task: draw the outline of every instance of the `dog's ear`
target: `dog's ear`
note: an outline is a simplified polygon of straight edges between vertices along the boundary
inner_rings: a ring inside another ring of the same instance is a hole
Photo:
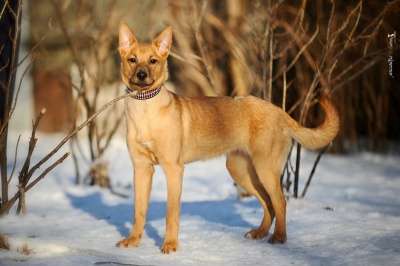
[[[155,48],[160,57],[166,58],[168,55],[171,47],[172,41],[172,28],[169,26],[161,32],[153,41],[153,45]]]
[[[126,50],[124,49],[130,48],[136,45],[137,43],[137,41],[133,33],[127,24],[123,23],[121,23],[119,29],[119,50]]]

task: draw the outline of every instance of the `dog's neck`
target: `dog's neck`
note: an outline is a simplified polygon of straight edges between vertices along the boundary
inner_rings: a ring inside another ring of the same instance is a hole
[[[147,100],[152,98],[158,95],[161,90],[161,87],[163,86],[158,87],[153,89],[152,89],[141,92],[138,92],[131,97],[137,100]],[[128,93],[132,93],[132,91],[130,88],[126,87],[126,92]]]
[[[129,117],[142,120],[147,117],[147,118],[151,119],[151,114],[155,114],[159,112],[163,108],[169,105],[173,99],[171,93],[164,87],[166,86],[161,86],[159,91],[156,94],[154,91],[154,96],[146,100],[142,100],[136,99],[133,94],[132,97],[128,97],[126,100],[127,109]]]

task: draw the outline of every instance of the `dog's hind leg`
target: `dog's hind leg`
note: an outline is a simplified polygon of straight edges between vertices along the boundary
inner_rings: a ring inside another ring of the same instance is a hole
[[[252,158],[257,174],[260,180],[268,194],[271,200],[275,215],[276,215],[275,225],[275,229],[273,234],[269,241],[272,243],[282,243],[286,242],[286,201],[282,189],[281,190],[280,177],[281,167],[283,163],[282,156],[282,153],[276,154],[272,152],[268,153],[264,151],[265,152],[255,153]],[[266,158],[265,153],[272,157]]]
[[[240,152],[236,151],[228,154],[226,164],[228,170],[230,174],[237,184],[244,188],[248,193],[255,196],[258,200],[262,206],[264,210],[264,215],[261,223],[259,227],[251,230],[245,234],[245,237],[252,239],[259,239],[267,235],[271,225],[274,215],[273,209],[269,197],[266,192],[261,183],[260,183],[251,160],[247,154]]]

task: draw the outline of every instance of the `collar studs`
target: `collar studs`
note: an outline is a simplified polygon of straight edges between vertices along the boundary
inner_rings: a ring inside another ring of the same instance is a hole
[[[154,89],[141,92],[137,93],[136,95],[132,96],[134,99],[141,100],[147,100],[152,98],[159,94],[159,93],[161,90],[161,86],[159,87]],[[131,89],[127,87],[126,90],[129,93],[133,91]]]

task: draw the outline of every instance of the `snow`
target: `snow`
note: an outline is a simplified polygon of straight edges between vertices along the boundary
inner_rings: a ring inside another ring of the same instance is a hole
[[[74,185],[74,169],[70,159],[56,169],[28,194],[28,214],[22,218],[12,214],[0,219],[0,231],[8,236],[12,251],[0,251],[0,265],[206,265],[400,265],[400,158],[394,155],[386,156],[367,153],[343,156],[324,155],[305,199],[289,199],[287,206],[288,243],[281,245],[271,245],[266,240],[248,240],[242,236],[251,228],[258,226],[263,212],[254,198],[237,201],[236,193],[225,167],[224,157],[209,161],[194,163],[186,166],[183,187],[180,238],[180,247],[177,253],[166,255],[161,254],[160,250],[165,230],[165,213],[166,183],[162,172],[158,167],[154,177],[148,221],[141,244],[138,248],[120,249],[114,244],[129,233],[132,220],[131,166],[125,142],[117,138],[105,158],[109,161],[114,189],[130,196],[124,199],[100,188]],[[34,155],[36,160],[50,148],[56,137],[43,135],[39,137],[39,150]],[[316,154],[306,152],[301,175],[307,176]],[[17,251],[26,243],[31,254],[24,255]],[[16,143],[12,133],[10,143]]]

